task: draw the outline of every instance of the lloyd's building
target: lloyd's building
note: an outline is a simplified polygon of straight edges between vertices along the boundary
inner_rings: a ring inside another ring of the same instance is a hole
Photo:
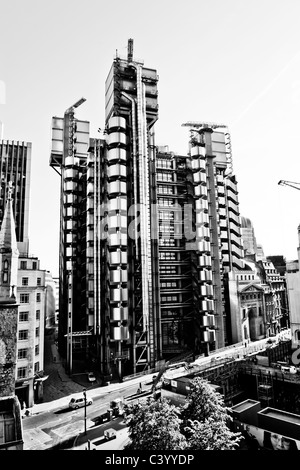
[[[189,154],[179,156],[165,147],[155,146],[154,125],[158,118],[157,86],[158,78],[156,70],[144,67],[143,61],[133,59],[133,41],[129,39],[127,58],[115,57],[106,81],[106,105],[104,130],[98,139],[89,137],[89,122],[75,119],[75,109],[86,100],[82,99],[66,110],[63,118],[52,117],[52,147],[50,163],[61,179],[59,350],[66,358],[70,374],[83,363],[91,365],[102,374],[119,377],[148,370],[175,356],[206,354],[227,344],[230,337],[230,316],[226,309],[226,273],[242,265],[242,249],[236,181],[233,174],[229,134],[213,125],[197,123],[186,123],[191,130]]]

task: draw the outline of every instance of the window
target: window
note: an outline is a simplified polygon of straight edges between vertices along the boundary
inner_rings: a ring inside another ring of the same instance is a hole
[[[28,338],[28,330],[20,330],[18,335],[18,339],[21,340],[27,340]]]
[[[157,172],[157,181],[166,181],[171,182],[173,180],[172,173],[162,172]]]
[[[8,281],[8,260],[4,260],[3,267],[3,283],[7,283]]]
[[[170,186],[158,185],[158,193],[163,194],[174,194],[173,187]],[[159,201],[163,199],[160,198],[158,198],[158,203],[160,204],[161,202]]]
[[[176,302],[178,301],[177,296],[162,296],[161,299],[162,302]]]
[[[39,345],[36,345],[35,348],[35,355],[38,355],[39,353]]]
[[[36,310],[36,320],[40,320],[40,310]]]
[[[27,349],[19,349],[18,352],[18,359],[26,359],[27,357]]]
[[[176,270],[176,266],[160,266],[159,268],[160,274],[164,275],[173,274],[177,274]]]
[[[37,286],[41,286],[41,279],[39,276],[37,279]]]
[[[169,160],[165,159],[157,159],[157,168],[167,169],[171,169],[172,167],[172,161],[168,159]]]
[[[25,261],[21,261],[20,264],[20,268],[23,269],[27,269],[27,262]]]
[[[23,379],[27,377],[27,367],[20,367],[19,369],[18,367],[17,374],[17,378],[19,379]]]
[[[29,316],[29,312],[27,311],[25,312],[19,312],[19,322],[24,322],[28,321]]]
[[[28,277],[23,277],[22,280],[22,286],[28,286]]]
[[[36,362],[34,366],[34,371],[35,373],[39,372],[40,368],[39,362]]]
[[[175,239],[164,238],[160,238],[162,239],[159,239],[159,245],[162,246],[175,246]]]
[[[37,269],[37,262],[33,262],[32,265],[32,269],[35,270]]]
[[[176,254],[175,256],[175,252],[163,252],[159,253],[159,256],[160,260],[175,260]]]
[[[0,444],[3,444],[15,441],[16,439],[15,419],[12,412],[10,411],[3,411],[1,412],[0,413]]]
[[[39,337],[40,332],[40,328],[38,326],[36,329],[35,336],[38,337]]]
[[[165,206],[167,207],[174,206],[174,199],[166,198],[158,198],[158,206]],[[168,194],[173,194],[170,192],[168,192]]]
[[[41,295],[42,294],[38,293],[36,295],[36,301],[39,302],[41,301]]]
[[[20,294],[20,303],[29,303],[29,295],[30,294],[26,293],[27,294],[24,293]]]
[[[179,337],[178,324],[174,322],[170,323],[163,323],[162,326],[162,341],[164,346],[172,345],[175,344],[179,344]]]

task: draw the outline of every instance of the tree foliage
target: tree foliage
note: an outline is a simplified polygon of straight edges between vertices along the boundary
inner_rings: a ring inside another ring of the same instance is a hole
[[[230,418],[227,407],[225,406],[223,397],[220,393],[215,391],[207,381],[201,378],[197,377],[190,382],[190,390],[186,400],[186,404],[183,409],[182,416],[184,421],[191,420],[197,420],[201,422],[205,421],[208,418],[212,417],[217,421],[227,422]]]
[[[221,421],[216,421],[211,417],[202,422],[196,421],[189,421],[189,425],[185,429],[185,433],[187,440],[189,449],[194,450],[234,450],[239,444],[240,438],[238,433],[231,432],[225,423]]]
[[[131,441],[126,447],[126,449],[135,450],[184,450],[187,446],[185,437],[181,434],[180,429],[181,420],[178,414],[178,410],[175,406],[170,404],[166,399],[155,401],[152,397],[145,402],[134,404],[129,407],[129,414],[127,417],[127,423],[129,427],[129,436]]]
[[[125,448],[132,450],[182,450],[186,449],[197,450],[233,450],[237,447],[241,437],[240,433],[231,432],[228,426],[232,419],[224,402],[222,395],[214,390],[207,381],[200,378],[195,378],[190,383],[190,391],[186,399],[186,404],[182,407],[177,407],[164,398],[157,400],[150,398],[145,402],[140,402],[129,407],[129,414],[127,418],[130,442]]]
[[[240,433],[231,432],[228,426],[232,418],[228,412],[229,408],[225,406],[223,397],[219,392],[215,391],[207,381],[199,377],[197,377],[190,382],[190,391],[186,400],[186,404],[183,408],[182,413],[182,431],[186,438],[190,449],[207,450],[232,450],[237,447],[241,438]]]

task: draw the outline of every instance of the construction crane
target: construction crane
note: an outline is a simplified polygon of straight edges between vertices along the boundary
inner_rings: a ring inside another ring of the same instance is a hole
[[[185,127],[190,127],[199,128],[206,127],[214,129],[219,128],[227,128],[228,126],[224,124],[220,124],[209,122],[194,122],[189,121],[189,122],[184,123],[180,126]]]
[[[287,181],[285,180],[280,180],[278,183],[278,185],[283,185],[284,187],[284,185],[292,187],[298,190],[300,190],[300,183],[296,182]],[[299,186],[294,186],[297,185]]]

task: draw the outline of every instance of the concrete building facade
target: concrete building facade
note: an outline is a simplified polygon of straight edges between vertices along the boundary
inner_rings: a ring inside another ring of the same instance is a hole
[[[43,391],[43,381],[42,381],[44,365],[44,336],[46,305],[46,299],[45,270],[40,270],[40,262],[38,258],[29,256],[19,256],[17,295],[19,305],[18,322],[17,356],[16,375],[16,382],[15,391],[19,398],[21,404],[25,403],[27,407],[31,407],[36,401],[42,397]]]

